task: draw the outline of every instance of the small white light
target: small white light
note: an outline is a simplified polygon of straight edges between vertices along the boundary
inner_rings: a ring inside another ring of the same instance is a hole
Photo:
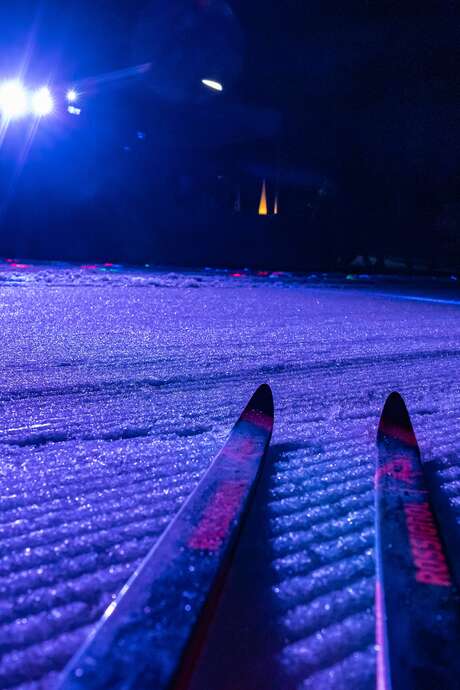
[[[81,111],[81,109],[77,107],[69,105],[67,109],[68,113],[72,114],[73,115],[80,115]]]
[[[213,80],[207,79],[202,79],[202,84],[213,90],[222,92],[223,90],[223,85],[219,82]]]
[[[78,94],[75,89],[69,89],[67,92],[66,97],[68,101],[68,102],[72,103],[76,101],[78,98]]]
[[[27,101],[27,94],[25,88],[19,80],[11,80],[3,83],[0,87],[0,110],[4,118],[9,119],[19,118],[23,116],[27,113],[28,106]]]
[[[42,87],[35,92],[32,97],[32,108],[34,113],[38,116],[45,116],[49,114],[53,111],[54,106],[54,102],[50,90],[46,87]]]

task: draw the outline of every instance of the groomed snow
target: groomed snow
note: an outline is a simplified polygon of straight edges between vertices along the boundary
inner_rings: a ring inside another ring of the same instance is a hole
[[[221,648],[217,672],[205,657],[194,681],[226,671],[219,688],[321,690],[362,690],[374,688],[373,525],[373,473],[376,425],[386,394],[395,389],[405,395],[424,458],[437,460],[452,507],[460,514],[460,384],[460,304],[427,287],[422,301],[400,298],[412,295],[409,283],[400,291],[382,281],[373,291],[362,284],[279,275],[251,277],[206,271],[199,273],[129,271],[120,267],[31,266],[9,261],[0,269],[1,385],[0,541],[0,688],[51,690],[63,666],[168,523],[209,464],[256,385],[266,381],[274,387],[276,426],[267,468],[233,576],[234,608],[230,609],[230,584],[215,623],[214,646],[233,632],[232,643]]]

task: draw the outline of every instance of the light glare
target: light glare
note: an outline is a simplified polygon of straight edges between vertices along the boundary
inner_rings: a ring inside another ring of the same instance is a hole
[[[76,93],[75,89],[69,89],[67,92],[66,97],[68,101],[68,102],[73,103],[77,100],[78,96],[77,91]]]
[[[42,87],[33,94],[32,101],[32,108],[34,113],[38,116],[45,116],[51,113],[54,107],[54,102],[50,90],[46,87]]]
[[[219,82],[213,80],[207,79],[202,79],[202,84],[213,90],[222,92],[223,90],[223,85]]]
[[[19,118],[26,114],[27,110],[27,94],[23,86],[19,80],[12,80],[4,83],[0,86],[0,110],[4,118],[9,119]]]

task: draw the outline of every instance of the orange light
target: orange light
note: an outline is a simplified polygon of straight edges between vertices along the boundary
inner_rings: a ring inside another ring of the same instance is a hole
[[[266,184],[264,179],[262,186],[262,188],[260,200],[258,214],[261,215],[268,215],[267,197],[266,190]]]

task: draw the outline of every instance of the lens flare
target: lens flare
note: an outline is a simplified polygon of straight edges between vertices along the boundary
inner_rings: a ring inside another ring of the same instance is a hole
[[[75,89],[69,89],[67,92],[66,96],[67,100],[69,103],[73,103],[78,99],[78,95]]]

